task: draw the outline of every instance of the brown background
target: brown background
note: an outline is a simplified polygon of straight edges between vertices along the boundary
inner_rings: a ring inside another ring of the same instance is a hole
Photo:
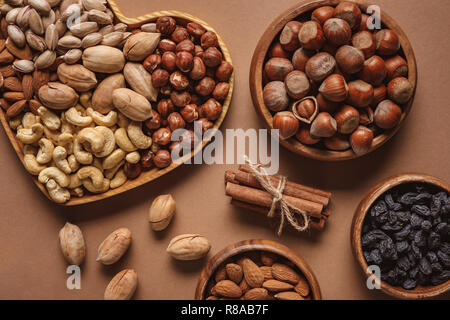
[[[368,291],[350,250],[349,232],[354,209],[368,189],[383,178],[402,172],[418,172],[432,174],[450,182],[449,160],[450,156],[450,114],[449,110],[450,90],[450,75],[448,31],[450,27],[450,2],[445,0],[433,0],[426,3],[419,0],[375,1],[402,26],[414,48],[419,69],[418,89],[411,114],[398,134],[386,145],[374,153],[357,160],[341,163],[321,163],[299,157],[281,149],[281,172],[293,180],[330,190],[334,193],[333,214],[325,231],[319,235],[301,236],[287,232],[279,240],[266,221],[256,214],[246,212],[230,206],[228,198],[224,196],[223,175],[227,165],[184,166],[153,182],[127,193],[105,201],[76,208],[62,208],[50,203],[33,184],[11,148],[5,134],[0,136],[0,277],[0,299],[102,299],[105,286],[115,273],[126,267],[136,268],[140,281],[135,299],[193,299],[198,275],[207,260],[189,263],[174,261],[164,252],[169,240],[180,233],[199,233],[208,237],[212,244],[211,256],[229,244],[249,238],[264,238],[278,241],[289,246],[305,258],[315,272],[325,299],[370,299],[387,298],[383,293]],[[157,10],[173,9],[193,14],[211,24],[222,36],[230,49],[236,71],[236,87],[232,104],[222,128],[256,128],[263,125],[253,108],[248,87],[248,77],[251,58],[258,40],[270,22],[298,0],[192,0],[188,2],[183,0],[118,0],[126,16],[134,16]],[[82,267],[82,290],[66,290],[66,264],[60,252],[57,233],[66,221],[76,222],[83,230],[88,249],[86,261]],[[105,267],[95,262],[97,245],[112,231],[123,226],[132,230],[133,242],[127,254],[116,265]],[[177,202],[177,216],[165,232],[157,234],[151,231],[147,222],[147,212],[152,199],[160,193],[172,193]]]

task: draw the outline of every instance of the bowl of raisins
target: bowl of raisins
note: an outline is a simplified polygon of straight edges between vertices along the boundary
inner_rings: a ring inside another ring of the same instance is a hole
[[[420,174],[401,174],[387,179],[381,182],[369,191],[357,208],[353,220],[351,232],[351,241],[353,253],[367,280],[368,287],[377,288],[394,297],[406,299],[423,299],[437,296],[450,290],[450,186],[447,182],[432,176]]]

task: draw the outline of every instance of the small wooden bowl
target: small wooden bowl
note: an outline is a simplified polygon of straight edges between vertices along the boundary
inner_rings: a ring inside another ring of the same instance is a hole
[[[250,86],[253,103],[257,112],[262,118],[265,124],[269,129],[273,129],[273,116],[271,112],[265,105],[263,98],[263,88],[265,84],[263,78],[263,71],[264,65],[267,60],[268,50],[287,22],[299,18],[310,18],[310,13],[315,9],[322,6],[335,6],[341,2],[349,0],[317,0],[313,1],[303,1],[285,12],[271,23],[261,38],[254,52],[250,72]],[[401,46],[401,50],[408,64],[409,71],[408,78],[414,88],[414,92],[413,96],[409,102],[402,106],[403,111],[400,122],[395,128],[385,131],[374,139],[372,146],[368,153],[372,152],[380,147],[390,139],[399,129],[410,112],[413,103],[417,81],[417,67],[414,53],[411,45],[405,33],[395,21],[387,14],[381,10],[381,16],[382,24],[388,28],[396,32],[400,40]],[[340,152],[317,148],[305,145],[301,143],[293,137],[287,140],[280,139],[281,145],[293,152],[312,159],[324,161],[340,161],[354,159],[360,157],[350,150]],[[365,12],[367,8],[370,4],[362,0],[351,0],[355,3]]]
[[[432,176],[421,174],[401,174],[386,179],[382,181],[370,190],[358,206],[354,215],[351,230],[351,243],[354,256],[360,266],[363,273],[366,279],[374,275],[368,269],[368,265],[364,257],[361,242],[361,237],[364,220],[372,205],[382,194],[391,189],[402,184],[414,182],[421,183],[426,183],[437,187],[450,193],[450,185],[442,180]],[[412,290],[407,290],[400,287],[395,287],[381,280],[381,290],[390,295],[398,298],[407,299],[423,299],[437,296],[450,290],[450,280],[437,286],[426,286],[428,287],[419,286]]]
[[[195,294],[195,300],[202,300],[206,298],[205,293],[207,285],[213,275],[219,266],[229,259],[240,254],[253,251],[264,251],[273,253],[292,262],[302,272],[309,284],[311,292],[311,296],[313,300],[321,300],[322,298],[319,284],[310,266],[297,253],[285,246],[279,243],[267,240],[260,240],[255,239],[251,240],[245,240],[228,246],[219,252],[212,258],[209,261],[202,271],[202,272],[199,278]]]
[[[72,196],[70,200],[62,205],[65,206],[74,206],[93,202],[105,199],[125,192],[140,186],[154,180],[175,169],[187,160],[193,157],[197,152],[201,152],[203,148],[211,139],[214,134],[214,131],[208,136],[204,138],[202,142],[191,153],[180,159],[180,163],[173,163],[168,167],[161,169],[154,168],[154,169],[144,172],[135,180],[129,180],[119,188],[111,189],[104,193],[98,194],[89,194],[79,198]],[[223,40],[217,32],[207,23],[191,15],[181,12],[171,10],[154,12],[134,18],[129,18],[124,15],[115,0],[107,0],[108,4],[118,20],[133,28],[149,22],[154,22],[158,17],[167,16],[171,16],[181,23],[195,22],[201,24],[209,31],[216,33],[219,41],[219,45],[225,60],[232,64],[231,55]],[[0,120],[11,143],[21,162],[24,163],[23,153],[21,144],[16,138],[15,134],[10,128],[4,111],[0,108]],[[223,103],[222,115],[214,122],[214,130],[219,129],[226,115],[230,105],[234,87],[234,75],[229,79],[230,89],[227,97]],[[51,200],[45,186],[38,181],[33,175],[32,180],[44,195]]]

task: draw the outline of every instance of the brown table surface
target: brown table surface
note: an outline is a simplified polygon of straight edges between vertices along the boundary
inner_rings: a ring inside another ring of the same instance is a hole
[[[281,173],[295,181],[333,191],[333,212],[326,229],[320,234],[303,237],[288,231],[279,239],[261,216],[232,207],[224,193],[223,175],[225,170],[235,166],[223,165],[183,166],[156,181],[111,199],[75,208],[63,208],[49,202],[34,185],[18,160],[4,133],[0,134],[0,195],[0,299],[101,299],[106,286],[115,273],[127,267],[136,269],[139,279],[139,285],[135,295],[135,299],[193,299],[198,276],[206,261],[178,262],[170,258],[164,251],[171,238],[182,233],[199,233],[206,236],[212,244],[210,257],[229,244],[245,239],[260,238],[278,241],[288,246],[305,258],[315,272],[325,299],[378,299],[388,297],[382,293],[368,290],[351,253],[349,235],[353,212],[364,194],[381,179],[403,172],[429,173],[450,182],[450,125],[450,75],[448,31],[450,27],[450,2],[445,0],[433,0],[425,5],[421,0],[375,1],[400,24],[409,38],[415,51],[419,70],[418,88],[412,112],[398,134],[378,151],[357,160],[340,163],[322,163],[299,157],[283,149],[280,153]],[[130,17],[157,10],[172,9],[190,13],[210,23],[224,39],[230,49],[236,72],[236,86],[232,104],[222,128],[257,128],[263,126],[252,105],[248,83],[250,61],[258,40],[272,20],[288,8],[296,4],[297,0],[193,0],[188,2],[181,0],[119,0],[122,10]],[[66,263],[59,250],[58,232],[67,220],[79,225],[83,231],[87,246],[87,256],[82,268],[82,289],[70,291],[66,287]],[[133,240],[130,249],[118,263],[112,266],[104,266],[95,262],[97,247],[106,235],[119,227],[128,227],[132,232]],[[152,233],[147,221],[147,212],[153,198],[162,193],[171,193],[177,201],[177,214],[169,228],[161,233]]]

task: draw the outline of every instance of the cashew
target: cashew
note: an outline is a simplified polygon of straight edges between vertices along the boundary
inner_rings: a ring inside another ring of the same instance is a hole
[[[45,107],[43,106],[42,106],[37,109],[37,113],[40,115],[41,119],[45,126],[51,130],[55,130],[59,129],[61,125],[61,121],[59,117],[54,113]]]
[[[67,133],[74,134],[76,131],[76,126],[68,122],[65,117],[65,113],[63,111],[61,114],[61,133]]]
[[[68,158],[68,163],[71,170],[71,172],[76,172],[79,168],[79,163],[76,158],[75,155],[71,154]]]
[[[73,153],[73,142],[74,138],[72,134],[70,133],[63,133],[59,135],[58,140],[58,146],[64,147],[69,155]]]
[[[123,160],[113,168],[105,170],[104,174],[106,179],[113,179],[114,176],[120,168],[124,165],[125,161]]]
[[[113,131],[106,127],[102,126],[98,126],[93,129],[95,130],[103,135],[105,143],[101,151],[97,152],[94,153],[96,157],[101,158],[105,157],[112,153],[113,151],[116,147],[116,143]]]
[[[121,113],[119,113],[117,123],[120,128],[127,128],[131,121],[131,120],[126,117],[126,116]]]
[[[131,152],[137,150],[136,146],[132,143],[128,136],[127,132],[125,128],[118,128],[114,133],[115,139],[118,146],[123,150],[127,152]]]
[[[77,136],[77,140],[82,144],[87,151],[97,152],[101,152],[103,149],[105,145],[105,138],[103,134],[98,130],[96,130],[92,128],[84,128],[79,132]]]
[[[19,116],[14,118],[10,120],[9,121],[9,125],[13,130],[17,130],[18,128],[22,123],[21,117]]]
[[[46,168],[47,167],[40,164],[37,162],[34,154],[25,154],[24,157],[24,165],[26,169],[30,174],[35,175],[39,175],[40,172]]]
[[[70,180],[69,176],[56,167],[48,167],[41,171],[38,178],[39,182],[45,184],[51,179],[56,180],[57,184],[64,188],[68,186],[70,182]]]
[[[84,192],[82,188],[79,187],[69,190],[70,194],[72,195],[80,198],[84,196]]]
[[[23,117],[21,122],[23,127],[26,128],[31,128],[33,124],[40,123],[40,117],[35,115],[31,112],[26,112]]]
[[[111,181],[110,184],[110,188],[113,189],[117,188],[124,184],[126,182],[127,178],[124,172],[125,171],[121,169],[116,173],[114,177]]]
[[[93,166],[100,170],[103,174],[103,170],[104,170],[102,165],[102,161],[98,158],[94,158],[92,165]]]
[[[89,180],[91,181],[94,188],[98,189],[102,187],[104,178],[103,173],[97,168],[93,166],[88,166],[81,168],[77,173],[78,178],[82,180]]]
[[[140,156],[139,152],[135,151],[134,152],[128,153],[126,156],[126,161],[132,164],[137,164],[140,160],[141,156]]]
[[[24,145],[23,150],[24,155],[29,154],[31,154],[35,156],[37,153],[37,148],[31,145]]]
[[[25,144],[32,144],[38,141],[42,136],[44,132],[44,126],[43,126],[39,123],[32,125],[32,127],[31,128],[27,128],[19,129],[16,136],[18,140]]]
[[[121,149],[116,149],[116,150],[103,160],[103,165],[102,165],[104,169],[111,169],[118,165],[125,157],[126,153]]]
[[[65,119],[70,123],[77,126],[84,127],[89,126],[92,122],[93,119],[89,116],[82,116],[80,112],[75,108],[77,107],[71,107],[71,108],[65,111]]]
[[[102,193],[106,192],[109,188],[110,186],[110,180],[108,179],[103,179],[103,183],[101,187],[99,188],[95,188],[91,180],[85,179],[87,180],[82,180],[82,183],[85,188],[90,192],[95,193]]]
[[[108,114],[104,115],[98,112],[91,108],[87,108],[86,112],[93,120],[97,125],[101,126],[110,127],[114,126],[117,122],[117,112],[111,110]]]
[[[65,148],[61,146],[57,146],[53,151],[53,160],[58,168],[67,174],[70,174],[72,171],[69,165],[67,158],[67,152]]]
[[[46,184],[46,187],[50,197],[54,202],[59,203],[63,203],[67,202],[70,198],[70,192],[66,189],[62,187],[54,180],[50,178]]]
[[[82,185],[82,181],[81,180],[78,176],[77,173],[74,173],[69,176],[70,181],[68,187],[66,188],[73,189],[80,187]]]
[[[92,108],[91,100],[92,94],[92,92],[86,92],[81,94],[79,99],[81,104],[86,108]]]
[[[148,136],[145,135],[142,130],[142,123],[140,122],[132,121],[129,125],[127,129],[127,132],[130,139],[133,144],[140,149],[148,149],[152,144],[152,138]]]
[[[45,164],[49,163],[52,159],[52,154],[54,150],[54,146],[52,142],[49,140],[45,138],[41,138],[39,141],[39,149],[36,158],[37,162],[41,164]]]
[[[78,137],[76,137],[74,141],[73,152],[74,155],[77,161],[81,164],[88,165],[86,164],[91,164],[93,160],[93,156],[91,153],[84,150],[83,149]]]
[[[44,135],[45,137],[53,142],[53,144],[57,145],[58,144],[58,140],[59,138],[60,132],[52,130],[51,130],[45,126],[44,127]]]

